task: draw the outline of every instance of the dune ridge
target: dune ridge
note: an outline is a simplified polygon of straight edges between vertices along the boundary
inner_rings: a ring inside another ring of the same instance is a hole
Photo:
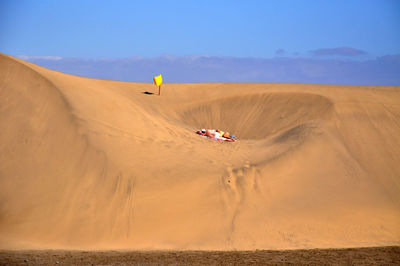
[[[343,86],[300,84],[233,83],[165,84],[161,97],[142,93],[154,89],[152,84],[99,80],[59,73],[0,53],[0,243],[1,249],[27,249],[60,248],[64,249],[225,250],[329,248],[400,245],[400,86]],[[222,143],[201,138],[193,133],[200,128],[219,128],[229,131],[241,140],[235,143]]]

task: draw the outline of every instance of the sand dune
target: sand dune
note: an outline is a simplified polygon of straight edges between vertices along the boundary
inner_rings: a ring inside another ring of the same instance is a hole
[[[142,93],[156,89],[149,83],[132,83],[91,79],[55,72],[0,53],[0,249],[49,248],[84,249],[179,249],[225,250],[322,248],[400,245],[400,87],[366,86],[341,86],[298,84],[165,84],[161,97]],[[204,127],[226,129],[241,140],[235,143],[221,143],[199,137],[194,131]]]

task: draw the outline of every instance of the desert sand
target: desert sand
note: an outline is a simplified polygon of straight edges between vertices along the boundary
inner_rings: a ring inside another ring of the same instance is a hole
[[[0,264],[9,265],[54,265],[58,264],[62,265],[400,265],[400,247],[370,247],[368,248],[325,249],[283,250],[264,250],[242,251],[120,251],[116,250],[100,251],[49,250],[38,250],[32,251],[28,250],[18,251],[0,251]]]
[[[145,250],[231,250],[333,248],[400,245],[400,86],[346,86],[307,84],[210,83],[188,84],[163,84],[160,96],[143,93],[158,91],[154,84],[98,80],[56,72],[0,53],[0,249],[74,249],[97,250],[122,249]],[[239,137],[236,143],[224,143],[197,136],[194,131],[202,128],[219,128]]]

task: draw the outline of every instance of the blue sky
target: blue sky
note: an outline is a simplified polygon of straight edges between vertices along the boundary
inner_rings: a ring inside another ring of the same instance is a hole
[[[197,54],[216,56],[253,57],[276,57],[276,51],[282,49],[281,55],[290,56],[307,56],[311,50],[341,47],[349,47],[367,52],[363,56],[380,56],[400,53],[400,0],[378,0],[314,1],[308,0],[244,1],[123,1],[23,0],[0,0],[0,50],[8,55],[49,55],[67,57],[120,57],[139,56],[152,57],[168,54],[177,56]]]
[[[343,0],[327,1],[318,0],[234,1],[199,1],[181,0],[159,1],[47,0],[0,0],[0,52],[27,60],[43,66],[67,73],[98,78],[150,82],[153,74],[163,73],[165,82],[293,82],[374,85],[400,85],[400,0]]]

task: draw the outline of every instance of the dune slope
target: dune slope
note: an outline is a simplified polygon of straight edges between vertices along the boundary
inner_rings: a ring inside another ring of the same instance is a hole
[[[142,93],[156,89],[149,83],[132,83],[91,79],[55,72],[0,53],[0,249],[46,248],[89,249],[199,249],[203,250],[320,248],[400,245],[400,87],[342,86],[298,84],[164,84],[161,97]],[[235,143],[222,143],[202,138],[193,132],[204,127],[228,130],[241,140]]]

